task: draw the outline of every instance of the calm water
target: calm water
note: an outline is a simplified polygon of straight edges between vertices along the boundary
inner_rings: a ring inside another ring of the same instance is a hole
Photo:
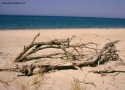
[[[0,18],[0,30],[13,29],[15,30],[20,29],[56,29],[60,28],[58,29],[65,28],[125,28],[125,19],[121,19],[105,18],[95,18],[79,17],[66,17],[50,16],[5,16],[1,15]]]

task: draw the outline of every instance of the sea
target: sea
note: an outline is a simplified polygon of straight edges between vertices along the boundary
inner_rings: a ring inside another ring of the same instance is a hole
[[[25,29],[23,30],[32,29],[64,29],[77,28],[75,29],[80,28],[125,28],[125,19],[111,18],[101,18],[85,17],[73,17],[57,16],[28,16],[12,15],[0,15],[0,30],[20,30]]]

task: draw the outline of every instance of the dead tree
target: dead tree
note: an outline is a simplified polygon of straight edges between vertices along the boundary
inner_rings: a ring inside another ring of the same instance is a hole
[[[31,44],[24,48],[24,49],[14,60],[14,62],[19,62],[31,60],[35,59],[46,58],[52,58],[52,56],[60,55],[61,54],[68,58],[68,57],[72,57],[72,59],[76,60],[78,56],[79,57],[81,57],[78,59],[81,59],[83,55],[83,53],[80,53],[79,50],[81,50],[83,48],[87,48],[95,50],[96,49],[88,47],[86,46],[91,44],[93,45],[97,45],[95,44],[96,43],[90,42],[86,44],[81,44],[71,45],[70,43],[74,36],[70,37],[72,38],[64,39],[57,39],[46,42],[34,42],[37,36],[39,36],[39,33],[33,40]],[[48,48],[59,49],[63,51],[63,53],[56,53],[48,55],[43,55],[35,57],[29,57],[30,55],[37,52],[41,50],[47,49]],[[72,48],[72,51],[71,52],[66,49],[71,48]],[[74,51],[77,52],[77,55],[73,53]]]
[[[17,71],[23,73],[25,74],[23,75],[29,75],[27,76],[33,75],[33,72],[35,68],[39,68],[43,70],[42,73],[47,72],[53,70],[59,70],[68,69],[81,70],[81,67],[86,66],[95,66],[99,64],[102,64],[110,60],[121,60],[118,54],[117,53],[118,50],[116,50],[115,44],[119,42],[118,40],[113,42],[110,42],[104,45],[104,46],[98,53],[96,48],[89,47],[88,45],[94,45],[96,46],[97,44],[90,42],[85,44],[81,43],[77,44],[71,44],[72,39],[76,36],[66,39],[57,39],[46,42],[35,42],[35,39],[41,34],[39,33],[40,34],[36,35],[31,43],[31,44],[24,48],[24,49],[14,60],[15,62],[19,62],[31,60],[35,59],[46,58],[52,58],[53,56],[62,55],[64,55],[61,57],[70,57],[74,60],[71,62],[70,62],[63,64],[50,65],[50,64],[37,65],[33,64],[29,65],[24,65],[20,67],[17,64],[16,68],[4,69],[0,69],[0,71],[9,71],[7,70],[13,71]],[[63,52],[48,54],[50,55],[44,55],[33,57],[29,56],[32,54],[37,52],[41,50],[48,49],[46,48],[50,48],[59,49],[63,51]],[[86,55],[82,52],[81,53],[80,50],[82,51],[83,48],[91,49],[95,51],[96,52],[92,59],[88,60],[84,60],[84,57],[82,57]],[[72,49],[72,51],[66,50],[70,48]],[[73,53],[75,52],[73,51],[77,52],[77,55]],[[80,61],[76,60],[79,59],[80,59]],[[81,58],[76,58],[79,57]]]
[[[93,59],[85,61],[84,60],[80,61],[74,61],[69,63],[58,65],[36,65],[38,66],[31,64],[33,65],[28,66],[28,65],[23,66],[23,69],[18,68],[21,70],[18,70],[26,75],[28,75],[28,76],[33,74],[33,70],[37,67],[42,68],[44,68],[43,72],[47,72],[52,70],[56,70],[69,69],[80,70],[81,67],[91,65],[93,66],[98,64],[98,62],[102,63],[107,61],[110,60],[120,60],[119,56],[116,53],[117,50],[115,50],[115,44],[119,42],[118,41],[114,41],[114,42],[107,43],[100,51],[100,52],[96,54],[93,58]]]

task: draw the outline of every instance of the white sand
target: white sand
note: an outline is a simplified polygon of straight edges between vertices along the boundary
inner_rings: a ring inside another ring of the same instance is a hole
[[[125,61],[125,29],[57,29],[53,29],[51,30],[18,30],[20,31],[12,30],[0,30],[0,68],[5,68],[14,67],[15,65],[15,63],[13,63],[13,59],[23,50],[24,45],[29,45],[32,41],[35,35],[37,35],[40,31],[40,36],[36,39],[36,43],[38,41],[49,41],[53,39],[65,39],[74,35],[76,35],[76,38],[72,41],[75,43],[79,43],[79,42],[82,37],[82,41],[83,43],[92,42],[98,43],[100,44],[98,48],[100,49],[107,43],[111,41],[120,40],[119,44],[116,45],[117,49],[121,51],[118,54],[120,55],[121,59]],[[125,88],[125,73],[121,73],[117,75],[113,78],[113,74],[114,75],[118,73],[107,74],[107,75],[102,77],[101,75],[92,73],[88,73],[88,71],[95,69],[92,67],[82,67],[83,71],[77,70],[65,70],[53,72],[45,74],[45,76],[46,80],[42,81],[42,77],[37,77],[45,84],[40,83],[41,86],[40,86],[38,90],[70,90],[71,82],[74,79],[72,78],[76,78],[82,81],[84,80],[87,82],[93,82],[96,86],[96,87],[90,84],[80,84],[85,87],[86,87],[86,90],[124,90]],[[25,86],[27,85],[28,90],[35,90],[33,85],[32,84],[33,81],[36,76],[35,75],[30,77],[17,77],[18,73],[19,75],[21,73],[9,72],[0,72],[0,86],[1,90],[24,90],[20,88],[22,87],[20,86]],[[115,69],[120,70],[121,70],[125,71],[125,66],[120,66]],[[19,63],[22,64],[29,64],[29,62],[24,62],[26,63]],[[3,82],[8,82],[9,86],[6,84]],[[49,51],[48,49],[47,51],[43,53],[48,53]],[[109,62],[109,65],[113,63],[114,62]]]

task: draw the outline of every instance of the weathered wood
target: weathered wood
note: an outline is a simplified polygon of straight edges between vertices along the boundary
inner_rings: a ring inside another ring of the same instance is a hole
[[[117,70],[96,70],[98,71],[94,70],[92,71],[88,71],[91,72],[100,74],[105,73],[111,73],[120,72],[125,73],[125,71]]]
[[[107,62],[111,56],[111,58],[115,58],[114,57],[118,60],[119,57],[117,53],[116,55],[117,50],[115,50],[115,44],[120,41],[118,41],[110,42],[106,44],[105,45],[98,53],[97,50],[97,49],[86,46],[91,44],[96,46],[98,45],[92,42],[90,42],[85,44],[81,43],[83,44],[78,43],[80,44],[70,45],[71,41],[75,36],[71,37],[71,39],[70,38],[66,39],[57,39],[46,42],[35,42],[35,40],[39,35],[39,34],[35,36],[31,44],[24,48],[24,50],[16,57],[14,61],[17,62],[22,62],[24,60],[28,61],[29,60],[44,58],[52,58],[54,56],[62,55],[62,57],[73,57],[71,58],[76,59],[77,56],[81,56],[80,60],[82,61],[77,61],[73,60],[72,62],[64,64],[50,65],[49,64],[43,65],[36,65],[38,66],[31,64],[30,66],[26,65],[21,66],[23,67],[18,67],[18,66],[14,69],[5,69],[5,71],[8,70],[18,71],[25,74],[26,75],[32,75],[34,70],[36,67],[43,68],[44,68],[43,72],[47,72],[53,70],[61,70],[68,69],[81,70],[80,68],[84,66],[92,65],[93,66],[98,65],[100,63],[105,61],[105,59],[108,59]],[[37,52],[37,51],[46,49],[49,48],[59,49],[63,51],[62,53],[53,53],[48,55],[44,55],[33,57],[29,57],[29,55],[30,55]],[[96,55],[90,60],[86,60],[85,62],[84,57],[82,60],[82,56],[84,56],[84,54],[80,52],[79,53],[79,49],[83,49],[81,48],[86,48],[95,50],[96,51]],[[73,51],[72,52],[66,49],[71,48],[72,48]],[[73,52],[75,51],[77,54],[76,56]],[[1,69],[0,69],[1,72],[3,70]],[[102,72],[104,71],[99,71]]]
[[[125,71],[119,70],[113,70],[118,66],[122,66],[120,65],[125,66],[125,62],[121,61],[119,62],[117,62],[113,65],[102,69],[89,71],[90,72],[101,74],[104,73],[110,73],[121,72],[125,73]]]
[[[39,32],[34,38],[31,44],[33,44],[36,39],[40,34]]]
[[[55,39],[56,40],[48,41],[48,42],[36,42],[36,43],[33,43],[27,46],[27,47],[25,47],[25,49],[14,59],[14,62],[20,62],[23,61],[23,59],[25,59],[29,55],[37,51],[43,49],[39,47],[44,45],[58,45],[54,47],[54,46],[50,46],[50,47],[48,47],[48,48],[58,48],[59,45],[61,45],[62,43],[67,43],[68,41],[67,39],[66,40],[58,40],[58,39]],[[29,49],[31,49],[32,47],[34,47],[30,52],[26,53]],[[45,48],[45,47],[44,48]],[[47,47],[46,47],[47,48]]]
[[[31,66],[25,65],[21,67],[18,67],[18,71],[22,73],[27,76],[33,75],[33,71],[36,67],[37,68],[43,69],[43,72],[41,73],[43,73],[53,70],[64,70],[71,69],[78,70],[79,68],[71,63],[66,63],[68,64],[56,65],[47,65],[49,64],[43,65],[31,65],[33,64],[29,65]]]
[[[108,47],[111,47],[119,41],[115,41],[113,42],[107,43],[101,50],[100,52],[96,54],[92,60],[84,61],[74,62],[74,65],[79,66],[84,66],[91,65],[98,62],[99,61],[102,54]],[[103,61],[103,60],[102,59],[102,61]]]
[[[79,52],[80,51],[76,48],[82,49],[83,48],[87,48],[95,50],[94,48],[87,47],[87,45],[91,44],[96,45],[96,44],[92,42],[86,43],[88,44],[85,44],[81,43],[83,44],[71,45],[70,43],[73,38],[74,37],[76,36],[72,36],[70,40],[70,38],[66,39],[57,39],[46,42],[34,42],[36,38],[37,37],[41,34],[40,33],[36,35],[33,40],[31,44],[26,47],[26,45],[23,51],[14,59],[14,62],[18,62],[27,61],[29,57],[28,56],[32,54],[37,52],[37,51],[49,48],[59,49],[63,51],[65,55],[66,56],[68,57],[66,58],[71,57],[74,59],[75,56],[78,56],[73,54],[73,53],[75,50],[78,54],[79,57],[80,55],[82,59],[83,54]],[[66,49],[71,48],[74,50],[71,52],[70,52]],[[39,55],[38,58],[37,57],[33,59],[38,59],[40,58],[40,57]],[[43,55],[41,55],[41,57],[42,59]],[[51,57],[51,54],[50,55]],[[46,58],[46,55],[45,56]]]

